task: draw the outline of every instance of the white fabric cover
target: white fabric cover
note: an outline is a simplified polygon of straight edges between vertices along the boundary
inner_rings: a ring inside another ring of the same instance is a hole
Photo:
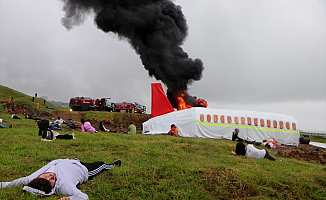
[[[143,123],[143,134],[166,134],[170,129],[171,124],[175,124],[178,128],[179,132],[179,136],[186,137],[214,138],[219,139],[232,139],[232,133],[236,127],[240,129],[239,137],[251,141],[261,142],[266,138],[274,138],[282,144],[289,145],[298,146],[300,135],[296,119],[292,116],[281,114],[263,112],[242,110],[236,110],[214,109],[208,108],[195,107],[186,109],[170,113],[152,118]],[[245,117],[245,124],[241,124],[241,117]],[[273,128],[273,121],[277,121],[277,128]],[[271,126],[267,127],[267,120],[270,120]],[[248,117],[251,118],[251,125],[248,124]],[[221,119],[223,115],[225,120],[222,124]],[[283,128],[280,128],[280,122],[283,122]],[[238,117],[238,123],[235,122],[235,117]],[[258,123],[254,123],[255,118],[257,119]],[[260,124],[262,120],[264,124]],[[231,121],[227,122],[229,118]]]

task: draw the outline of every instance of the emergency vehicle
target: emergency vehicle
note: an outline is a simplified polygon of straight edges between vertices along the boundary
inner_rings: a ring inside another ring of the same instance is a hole
[[[69,103],[69,107],[74,111],[82,111],[95,110],[95,101],[92,99],[88,97],[74,97],[76,98],[71,98]]]

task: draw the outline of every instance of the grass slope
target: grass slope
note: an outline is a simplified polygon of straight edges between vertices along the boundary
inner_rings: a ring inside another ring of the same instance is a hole
[[[10,114],[1,111],[0,118],[9,120],[13,125],[13,129],[0,129],[0,181],[10,181],[30,174],[52,160],[59,158],[78,158],[83,161],[90,162],[102,160],[109,163],[120,158],[123,162],[121,168],[115,168],[99,175],[91,181],[78,186],[82,191],[88,194],[90,199],[229,199],[326,199],[326,171],[325,165],[315,164],[291,159],[274,157],[284,160],[280,162],[273,162],[266,159],[254,159],[230,154],[235,149],[235,143],[227,140],[173,137],[160,135],[156,136],[146,135],[130,135],[118,133],[98,133],[94,134],[75,132],[76,140],[58,140],[50,142],[42,142],[37,134],[38,130],[34,121],[26,119],[18,120],[10,119]],[[22,187],[17,187],[0,189],[0,199],[40,199],[30,194],[22,192]],[[61,194],[45,198],[50,200],[60,198]],[[60,132],[71,134],[72,131]]]

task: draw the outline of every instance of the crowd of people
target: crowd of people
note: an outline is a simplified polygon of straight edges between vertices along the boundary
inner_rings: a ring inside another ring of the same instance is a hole
[[[0,188],[13,186],[17,186],[22,184],[26,185],[22,190],[27,191],[33,193],[31,194],[48,196],[54,194],[67,195],[60,199],[86,199],[89,197],[75,186],[90,180],[101,172],[106,171],[116,166],[120,167],[122,161],[118,160],[111,164],[107,164],[102,161],[91,163],[86,163],[82,162],[77,159],[58,159],[51,162],[35,172],[28,176],[17,179],[10,182],[0,182]],[[36,121],[39,128],[39,133],[42,141],[51,141],[59,139],[66,139],[64,140],[76,139],[74,132],[71,135],[58,133],[57,130],[64,131],[61,127],[63,125],[71,129],[80,129],[81,132],[96,133],[99,131],[104,132],[117,132],[111,128],[111,121],[107,119],[101,120],[97,129],[91,123],[91,122],[82,118],[80,120],[80,125],[70,118],[66,121],[59,116],[57,118],[53,123],[48,120],[44,120],[27,114],[24,118],[28,119],[32,119]],[[248,157],[261,159],[265,158],[273,161],[277,160],[269,154],[268,150],[256,148],[253,143],[247,141],[240,137],[240,129],[236,127],[232,134],[232,141],[236,142],[235,152],[231,153]],[[280,143],[273,138],[265,138],[262,143],[259,143],[260,146],[270,148],[279,148],[283,147]],[[177,125],[171,123],[170,130],[165,134],[172,136],[179,136],[179,131]],[[130,121],[127,130],[122,133],[135,134],[137,129],[133,121]],[[12,125],[6,126],[0,124],[0,128],[12,128]],[[14,119],[20,119],[17,115],[13,114],[11,118]],[[8,123],[10,122],[0,119],[0,123]]]

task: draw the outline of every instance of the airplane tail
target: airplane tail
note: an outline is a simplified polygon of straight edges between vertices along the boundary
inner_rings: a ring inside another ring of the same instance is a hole
[[[164,91],[161,83],[151,83],[152,96],[151,111],[151,118],[162,115],[168,113],[173,112],[174,110]]]

